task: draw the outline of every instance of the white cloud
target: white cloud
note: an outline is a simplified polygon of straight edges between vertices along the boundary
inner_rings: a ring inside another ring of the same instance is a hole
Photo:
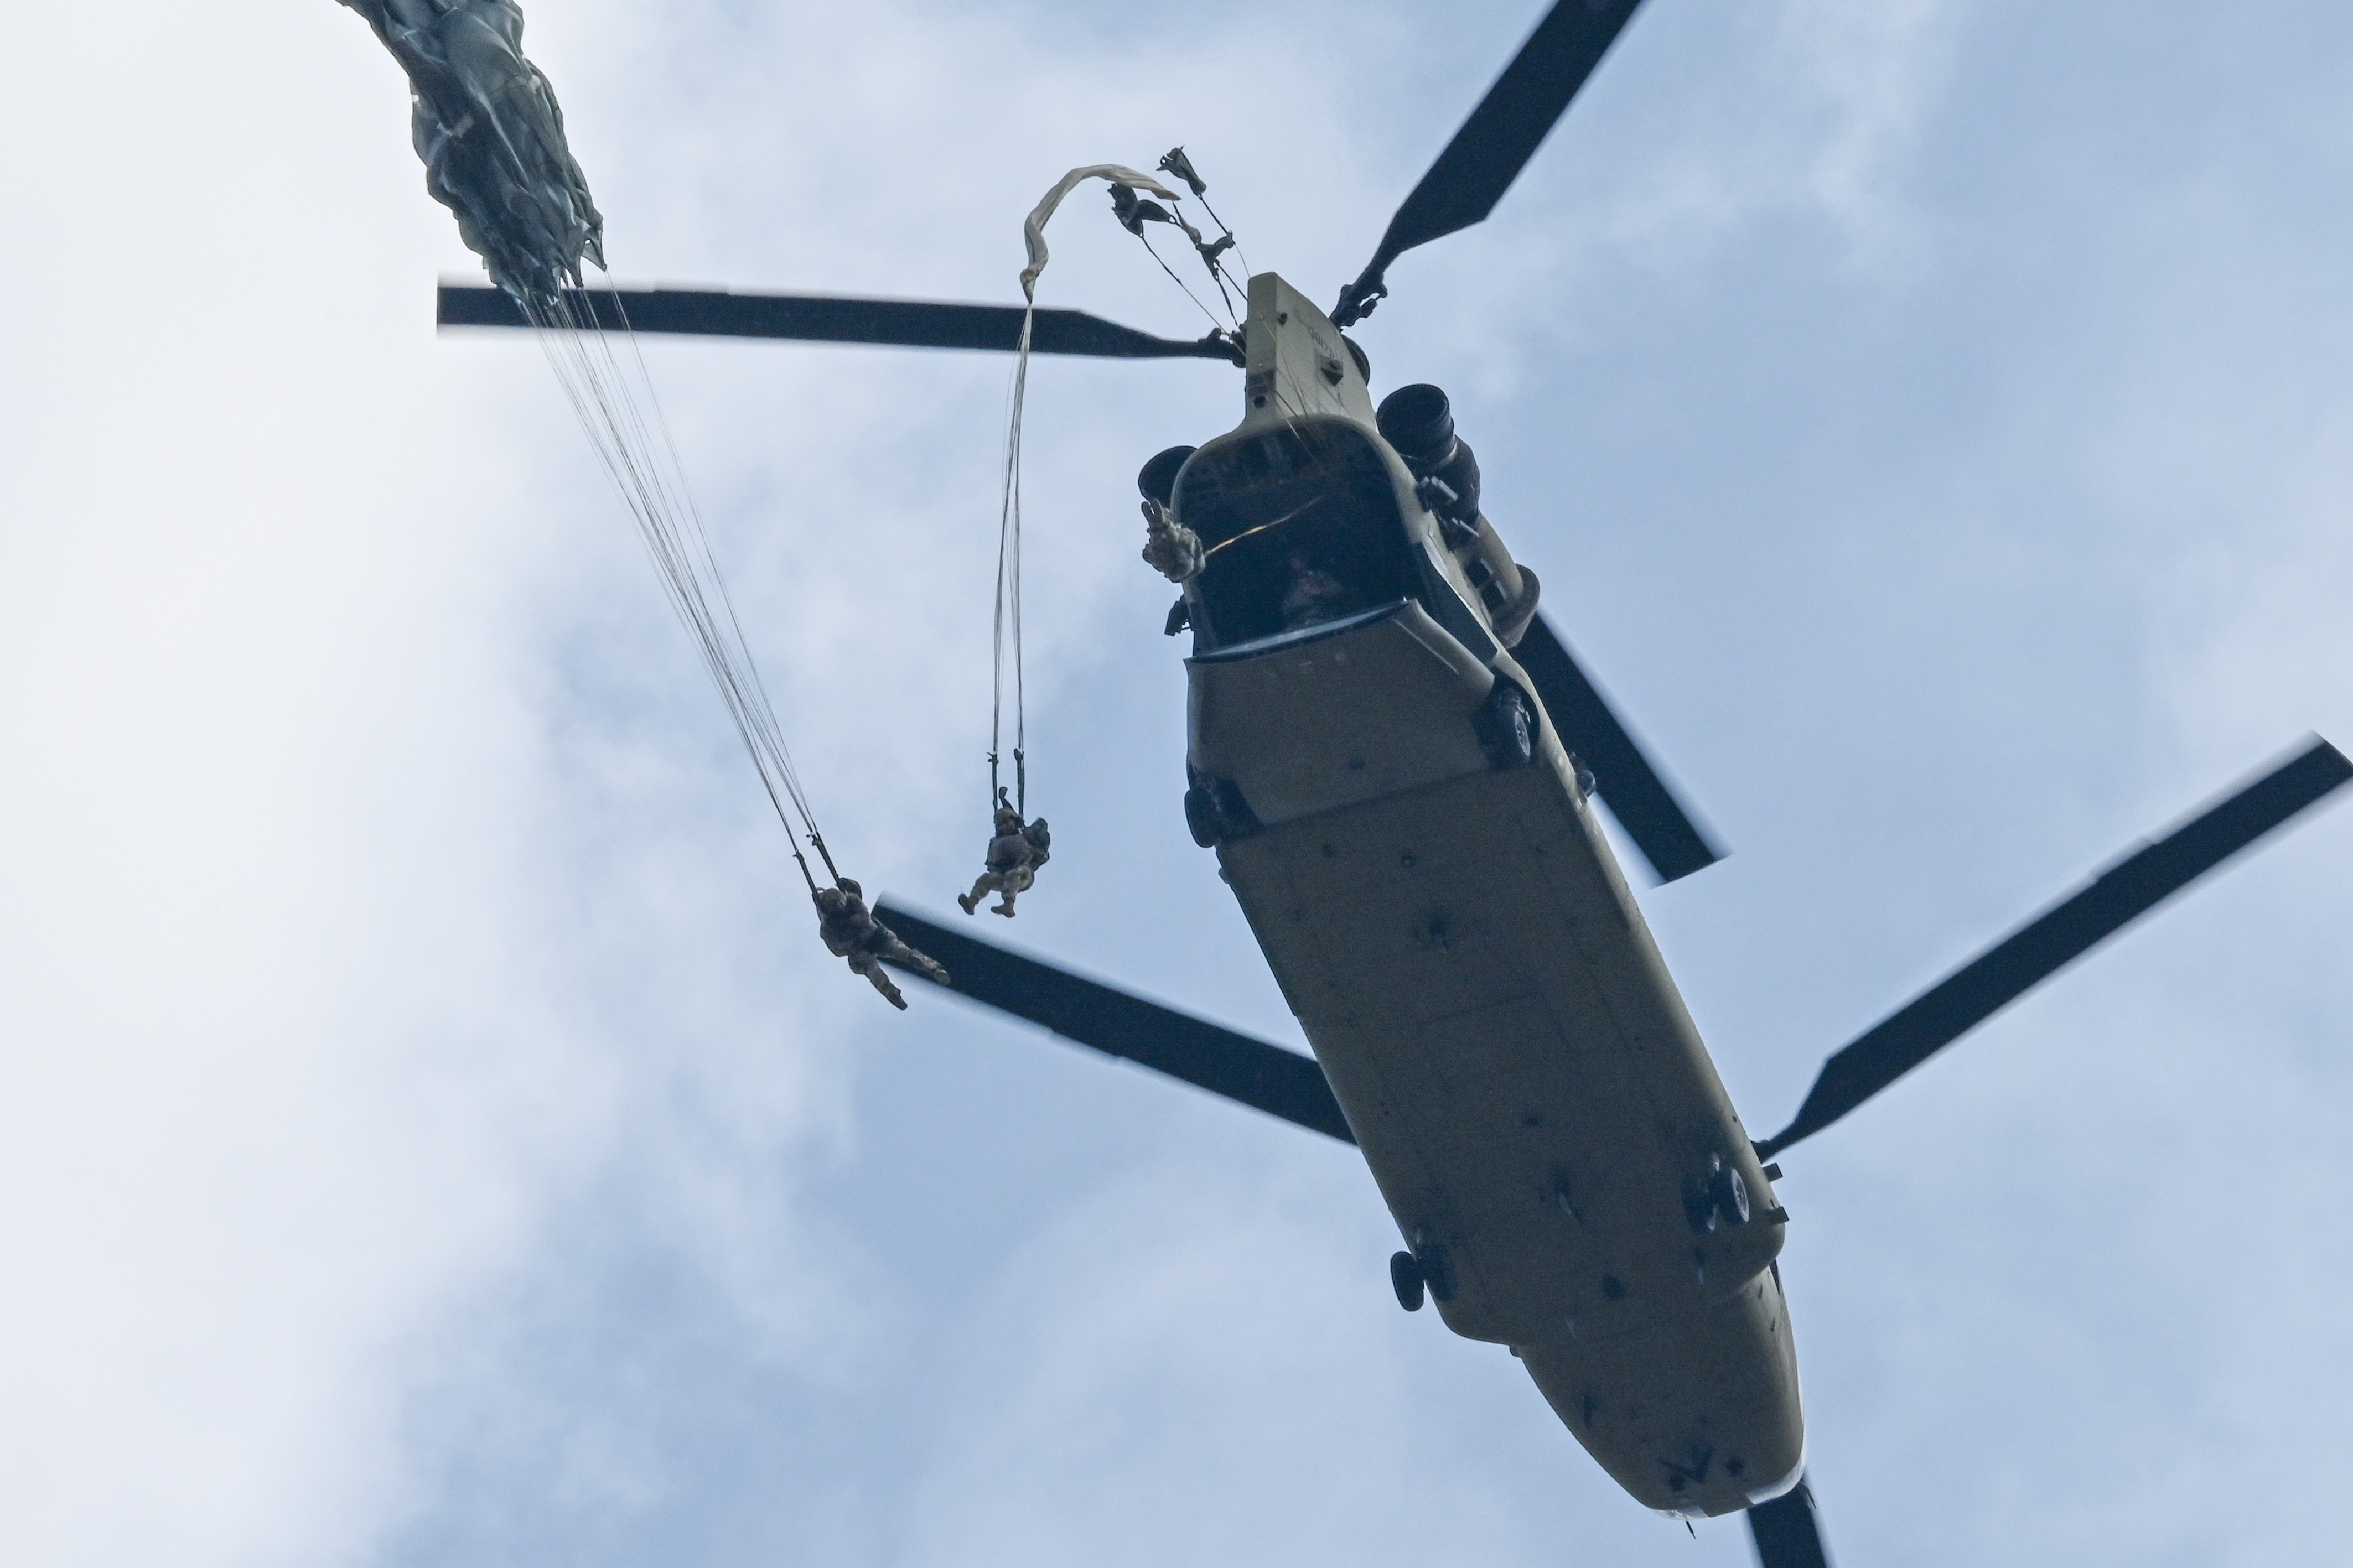
[[[1249,1560],[1741,1561],[1736,1527],[1685,1536],[1633,1510],[1562,1434],[1507,1358],[1384,1306],[1388,1220],[1345,1152],[945,1007],[898,1020],[815,951],[774,823],[527,342],[428,335],[428,281],[468,264],[410,158],[397,80],[358,20],[319,0],[266,15],[54,7],[22,17],[0,84],[20,219],[7,251],[0,648],[0,1554],[26,1563]],[[1831,1046],[2048,894],[2311,724],[2346,740],[2346,500],[2340,30],[2324,9],[1799,4],[1745,16],[1659,1],[1493,223],[1409,261],[1365,338],[1380,377],[1453,385],[1500,518],[1610,684],[1738,853],[1651,904],[1744,1108],[1770,1121]],[[2334,1464],[2329,1153],[2343,1105],[2348,837],[2341,814],[2234,871],[1793,1160],[1791,1280],[1828,1518],[1848,1561],[2274,1561],[2325,1552],[2308,1498]],[[542,1],[532,26],[630,276],[1007,299],[1021,213],[1062,166],[1189,144],[1253,258],[1328,296],[1531,16],[1301,6],[1140,17],[1071,7],[629,8]],[[941,906],[976,850],[1002,364],[955,356],[651,343],[647,350],[828,829],[856,874]],[[1176,826],[1182,691],[1125,487],[1143,456],[1229,423],[1231,380],[1218,367],[1040,364],[1031,408],[1035,775],[1059,850],[1018,939],[1276,1037],[1294,1038],[1226,897]],[[1191,308],[1083,203],[1058,226],[1051,300],[1186,334]]]

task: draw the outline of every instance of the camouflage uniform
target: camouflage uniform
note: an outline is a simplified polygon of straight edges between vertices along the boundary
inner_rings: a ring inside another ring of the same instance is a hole
[[[1171,582],[1183,584],[1199,573],[1207,554],[1198,535],[1175,521],[1172,511],[1157,501],[1147,498],[1141,505],[1147,525],[1147,541],[1141,554],[1144,560]]]
[[[969,894],[957,896],[959,906],[969,915],[987,893],[997,892],[1000,900],[991,910],[1011,919],[1015,897],[1033,886],[1037,869],[1049,860],[1050,837],[1046,821],[1040,818],[1025,826],[1018,811],[1002,801],[1002,795],[995,815],[995,833],[987,850],[987,869],[976,880]]]
[[[908,1004],[883,967],[886,961],[913,969],[941,984],[948,984],[948,973],[932,958],[913,949],[874,918],[862,899],[862,889],[855,880],[841,877],[837,887],[818,889],[813,896],[818,912],[820,936],[829,952],[845,959],[853,972],[865,976],[893,1006],[904,1010]]]

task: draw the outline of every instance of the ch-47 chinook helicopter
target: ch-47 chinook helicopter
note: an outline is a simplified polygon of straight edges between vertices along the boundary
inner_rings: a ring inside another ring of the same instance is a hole
[[[1374,406],[1364,354],[1343,333],[1387,294],[1386,269],[1403,251],[1484,220],[1630,18],[1640,0],[1559,0],[1399,209],[1369,265],[1328,314],[1272,272],[1252,278],[1241,339],[1164,340],[1071,310],[1036,311],[1034,353],[1240,361],[1243,419],[1231,432],[1147,463],[1141,484],[1208,548],[1181,607],[1190,625],[1187,826],[1217,857],[1314,1056],[1250,1039],[886,905],[886,922],[948,964],[955,991],[1063,1036],[1360,1147],[1407,1243],[1390,1263],[1398,1300],[1410,1311],[1430,1299],[1457,1334],[1509,1346],[1571,1433],[1636,1500],[1672,1515],[1746,1511],[1766,1568],[1826,1562],[1804,1470],[1804,1433],[1793,1341],[1777,1262],[1788,1216],[1774,1197],[1778,1154],[1833,1122],[2094,945],[2353,778],[2353,763],[2321,740],[2100,875],[1834,1054],[1788,1127],[1757,1142],[1734,1110],[1592,810],[1605,804],[1662,882],[1719,857],[1536,607],[1536,574],[1514,563],[1478,505],[1477,470],[1437,388],[1404,386]],[[1011,351],[1019,307],[664,289],[617,292],[636,331]],[[495,289],[444,286],[443,325],[525,325]],[[1301,574],[1321,574],[1303,610]]]

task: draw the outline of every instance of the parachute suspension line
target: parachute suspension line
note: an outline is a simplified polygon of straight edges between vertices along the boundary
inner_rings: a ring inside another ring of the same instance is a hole
[[[1008,422],[1000,492],[1000,523],[993,633],[993,709],[990,750],[990,803],[993,809],[1002,794],[1000,762],[1005,717],[1008,637],[1013,700],[1015,805],[1026,817],[1026,679],[1022,635],[1022,528],[1020,472],[1027,376],[1031,351],[1034,303],[1025,309],[1009,400]]]
[[[1223,268],[1213,265],[1209,268],[1211,278],[1217,286],[1228,313],[1228,318],[1233,331],[1238,335],[1241,331],[1240,316],[1246,313],[1246,291],[1241,310],[1238,310],[1234,293],[1229,285],[1228,278]]]
[[[751,657],[733,600],[710,550],[698,503],[683,481],[684,469],[656,388],[644,363],[641,347],[617,290],[612,299],[635,364],[638,382],[645,388],[672,473],[679,475],[693,537],[726,617],[734,647],[741,652],[740,672],[749,676],[749,710],[760,719],[767,738],[765,744],[809,838],[833,879],[839,877],[820,830],[817,826],[795,764],[784,740],[759,666]],[[808,870],[796,845],[794,857]],[[761,768],[765,785],[769,769]],[[776,791],[767,791],[774,805]]]
[[[1180,144],[1159,159],[1157,170],[1184,184],[1221,234],[1216,242],[1208,242],[1182,216],[1181,208],[1173,208],[1168,218],[1183,228],[1225,301],[1230,318],[1235,310],[1220,256],[1229,247],[1242,263],[1245,278],[1250,273],[1247,259],[1232,229],[1206,200],[1207,184]],[[1143,232],[1140,224],[1131,226],[1141,238]]]
[[[1226,290],[1224,279],[1213,269],[1210,275],[1218,286],[1228,313],[1223,322],[1209,310],[1161,256],[1150,239],[1147,232],[1139,225],[1135,231],[1136,237],[1161,268],[1208,320],[1212,327],[1220,331],[1229,329],[1240,331],[1240,324],[1234,316],[1231,300]]]
[[[1232,247],[1237,259],[1241,263],[1243,275],[1246,279],[1251,272],[1247,258],[1232,230],[1207,202],[1205,195],[1197,194],[1197,199],[1200,200],[1204,210],[1214,223],[1218,225],[1223,237],[1233,238],[1234,242]]]
[[[839,879],[718,566],[670,433],[626,315],[617,324],[629,342],[633,363],[625,369],[590,294],[584,291],[522,302],[541,345],[596,454],[628,506],[670,604],[694,639],[779,819],[786,827],[794,858],[813,893],[819,885],[799,843],[804,835],[833,879]]]
[[[1140,234],[1143,220],[1173,221],[1166,211],[1139,197],[1140,191],[1177,202],[1178,194],[1147,174],[1117,163],[1073,167],[1043,195],[1023,222],[1026,264],[1018,277],[1026,304],[1011,387],[1000,494],[999,540],[993,626],[993,705],[989,760],[991,808],[1006,797],[1002,776],[1009,675],[1012,727],[1013,805],[1026,818],[1026,675],[1022,634],[1022,559],[1021,463],[1027,380],[1032,349],[1036,285],[1050,257],[1043,231],[1063,200],[1080,184],[1090,180],[1106,181],[1123,225]],[[1185,225],[1189,237],[1200,245],[1199,236]]]

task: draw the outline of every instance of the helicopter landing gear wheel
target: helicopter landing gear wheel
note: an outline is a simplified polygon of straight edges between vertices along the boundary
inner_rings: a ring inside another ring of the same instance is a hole
[[[1208,793],[1198,785],[1187,789],[1184,797],[1184,812],[1189,833],[1197,846],[1206,848],[1214,848],[1219,841],[1215,805]]]
[[[1426,1282],[1419,1265],[1409,1251],[1398,1251],[1390,1259],[1391,1282],[1400,1307],[1409,1312],[1419,1310],[1424,1304]]]
[[[1234,781],[1213,777],[1188,766],[1188,786],[1183,801],[1188,830],[1198,846],[1208,848],[1253,836],[1263,828]]]
[[[1717,1215],[1725,1225],[1733,1226],[1746,1224],[1751,1216],[1751,1205],[1746,1183],[1737,1171],[1729,1165],[1719,1165],[1713,1173],[1708,1184],[1709,1194]]]
[[[1715,1231],[1720,1226],[1730,1227],[1744,1225],[1751,1218],[1752,1209],[1746,1184],[1737,1170],[1724,1163],[1719,1155],[1710,1154],[1710,1169],[1704,1179],[1686,1179],[1683,1187],[1683,1201],[1687,1217],[1694,1231],[1704,1234]]]
[[[1490,766],[1499,772],[1530,765],[1536,756],[1538,722],[1533,703],[1518,687],[1500,678],[1473,721]]]

